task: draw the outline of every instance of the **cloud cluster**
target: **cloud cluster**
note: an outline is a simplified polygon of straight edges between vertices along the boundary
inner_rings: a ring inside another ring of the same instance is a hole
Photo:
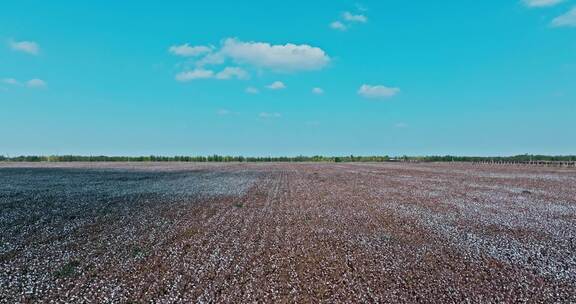
[[[40,49],[39,45],[35,42],[31,41],[9,41],[9,45],[12,50],[25,53],[32,55],[37,55],[40,53]]]
[[[363,84],[358,91],[359,95],[365,98],[372,99],[384,99],[392,97],[400,93],[400,89],[395,87],[389,87],[382,85],[373,85]]]
[[[36,42],[32,41],[20,41],[10,40],[8,43],[8,47],[14,51],[24,53],[35,56],[40,54],[40,47]],[[44,80],[36,78],[28,80],[29,81],[22,82],[14,78],[3,78],[5,79],[0,79],[0,83],[10,86],[21,87],[26,87],[34,89],[38,89],[47,87],[47,84]],[[3,89],[7,90],[6,88]]]
[[[193,62],[197,69],[189,71],[183,71],[176,75],[176,81],[187,81],[199,79],[249,79],[249,74],[245,68],[261,70],[267,70],[275,72],[294,72],[320,70],[329,65],[330,57],[321,48],[303,44],[295,44],[291,43],[275,45],[265,42],[245,42],[235,38],[228,38],[222,41],[220,48],[204,46],[192,46],[188,44],[170,46],[168,50],[171,54],[181,57],[197,57]],[[228,61],[238,66],[224,68],[221,72],[217,73],[205,67],[226,64]]]
[[[5,78],[0,81],[0,82],[7,85],[21,87],[26,87],[35,89],[39,88],[43,88],[47,87],[47,83],[43,80],[37,78],[31,79],[25,82],[21,82],[16,79],[12,78]]]
[[[348,11],[347,11],[342,14],[342,15],[340,19],[330,23],[330,27],[333,29],[337,30],[344,31],[348,30],[354,23],[364,23],[368,22],[368,18],[365,15],[361,14],[355,14]]]
[[[187,82],[195,80],[208,79],[226,80],[233,79],[250,79],[249,70],[266,71],[280,73],[289,73],[320,70],[324,68],[330,63],[331,59],[323,49],[306,44],[296,44],[292,43],[280,44],[274,44],[266,42],[244,41],[234,38],[223,39],[218,47],[211,46],[183,44],[169,47],[168,52],[175,56],[187,58],[185,64],[195,68],[182,71],[174,76],[178,82]],[[364,98],[373,99],[391,98],[400,92],[400,88],[363,84],[357,93]],[[331,27],[341,30],[347,30],[351,24],[368,22],[368,18],[362,14],[356,14],[349,12],[344,12],[338,20],[332,23]],[[287,88],[286,84],[281,81],[275,81],[262,88],[274,91],[283,90]],[[279,113],[262,112],[258,117],[267,119],[281,117]],[[262,89],[254,86],[248,86],[244,92],[248,94],[259,94]],[[312,87],[311,93],[317,95],[325,94],[321,87]],[[221,110],[218,115],[228,115],[227,111]]]

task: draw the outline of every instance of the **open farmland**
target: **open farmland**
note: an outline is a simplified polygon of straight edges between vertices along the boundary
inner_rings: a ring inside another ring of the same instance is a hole
[[[529,167],[493,167],[464,164],[357,164],[321,163],[218,164],[163,163],[0,163],[0,303],[37,302],[223,302],[234,303],[260,301],[311,302],[576,302],[576,170]]]

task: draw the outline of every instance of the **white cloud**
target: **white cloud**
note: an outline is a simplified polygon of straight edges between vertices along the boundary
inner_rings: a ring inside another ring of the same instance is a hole
[[[19,81],[13,78],[3,78],[1,82],[9,85],[18,86],[22,85]]]
[[[576,27],[576,6],[569,11],[563,15],[557,17],[552,21],[551,25],[555,27]]]
[[[227,67],[222,71],[220,72],[215,75],[216,79],[218,79],[225,80],[234,78],[239,79],[245,79],[249,78],[249,76],[247,72],[241,68],[237,67]]]
[[[260,93],[259,89],[258,89],[254,87],[247,87],[245,90],[246,93],[251,94],[258,94]]]
[[[215,113],[219,116],[237,116],[242,114],[239,112],[234,111],[227,109],[220,109]]]
[[[317,95],[321,95],[324,94],[324,90],[322,88],[316,87],[312,89],[312,93]]]
[[[261,70],[266,69],[278,72],[290,72],[316,70],[324,68],[332,59],[320,48],[304,44],[299,45],[293,44],[275,45],[264,42],[244,42],[234,38],[228,38],[223,41],[219,50],[212,47],[183,45],[170,47],[169,51],[175,55],[184,56],[198,56],[198,58],[178,64],[185,67],[194,65],[196,69],[182,71],[175,76],[175,80],[183,82],[199,79],[218,79],[222,80],[233,79],[248,79],[250,76],[247,70],[249,68]],[[227,67],[218,72],[206,67],[210,65],[216,66],[224,64],[231,61],[239,66],[233,67]],[[285,87],[278,87],[272,89],[281,89]],[[250,93],[255,93],[255,90],[250,90]]]
[[[352,22],[366,23],[368,20],[366,16],[360,14],[356,15],[349,12],[344,12],[342,16],[343,16],[343,19],[347,21]]]
[[[197,69],[205,70],[203,67],[210,65],[222,65],[229,61],[241,66],[244,69],[246,66],[258,69],[268,69],[277,72],[293,72],[302,71],[319,70],[327,66],[331,59],[322,48],[315,47],[305,44],[300,45],[289,43],[281,45],[275,45],[264,42],[243,42],[233,37],[223,40],[219,49],[213,47],[201,46],[191,46],[187,44],[169,47],[169,51],[174,54],[181,56],[195,56],[199,57],[197,60],[189,61],[185,65],[194,64]],[[233,70],[227,68],[220,76],[215,78],[221,79],[238,78],[243,79],[248,77],[248,73],[238,67]]]
[[[400,88],[388,87],[381,85],[369,85],[365,84],[360,87],[358,94],[364,98],[375,99],[382,99],[392,97],[396,95],[400,92]]]
[[[199,79],[209,79],[214,77],[214,72],[211,70],[200,69],[196,69],[191,71],[186,71],[179,73],[175,76],[175,79],[180,82],[186,82]]]
[[[29,88],[42,88],[47,87],[47,83],[44,80],[35,78],[28,81],[24,83],[21,82],[16,79],[12,78],[5,78],[0,80],[0,82],[8,85],[15,86],[25,86]]]
[[[231,114],[231,112],[229,110],[225,109],[221,109],[219,110],[218,110],[216,114],[220,116],[225,116]]]
[[[529,7],[547,7],[556,5],[564,1],[565,0],[523,0],[524,4]]]
[[[226,67],[225,69],[217,73],[214,72],[214,71],[201,68],[189,71],[185,71],[178,73],[175,77],[176,80],[182,82],[186,82],[194,80],[205,79],[212,79],[227,80],[235,78],[238,79],[247,79],[249,76],[247,72],[240,68],[236,67]]]
[[[356,3],[355,6],[358,11],[365,12],[369,10],[366,7],[359,3]]]
[[[335,21],[330,24],[330,26],[331,28],[337,30],[345,31],[347,30],[347,26],[343,23],[340,21]]]
[[[224,57],[229,58],[238,63],[252,65],[259,68],[268,68],[277,71],[293,71],[318,70],[323,68],[329,63],[330,59],[322,49],[305,44],[299,45],[289,43],[282,45],[274,45],[263,42],[243,42],[234,38],[230,38],[225,40],[219,54]]]
[[[38,55],[40,51],[40,49],[37,43],[32,41],[11,41],[10,40],[9,45],[12,50],[18,51],[26,53],[33,55]]]
[[[187,42],[186,44],[180,45],[176,45],[172,46],[169,48],[169,52],[173,54],[178,56],[189,57],[198,56],[207,53],[211,52],[212,48],[205,46],[190,46]]]
[[[286,88],[286,86],[283,82],[279,81],[276,81],[266,87],[269,89],[274,90],[281,90]]]
[[[280,113],[274,112],[261,112],[259,115],[259,117],[264,119],[279,118],[282,116]]]
[[[225,63],[226,59],[226,58],[223,54],[219,53],[210,53],[205,56],[196,62],[197,67],[198,66],[215,65],[219,65]]]
[[[47,83],[44,81],[40,79],[31,79],[26,83],[27,87],[32,88],[43,88],[47,86]]]
[[[396,128],[407,128],[408,126],[408,124],[401,122],[397,123],[393,126]]]
[[[345,31],[352,27],[354,23],[364,23],[368,22],[368,18],[365,15],[361,14],[354,14],[348,11],[345,11],[341,16],[340,20],[337,20],[329,24],[331,28],[336,30]]]

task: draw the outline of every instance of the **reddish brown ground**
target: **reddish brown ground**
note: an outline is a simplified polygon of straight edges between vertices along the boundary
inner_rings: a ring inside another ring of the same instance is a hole
[[[576,171],[563,169],[492,167],[457,164],[384,164],[50,164],[0,165],[0,302],[222,302],[391,302],[461,303],[466,302],[576,302]]]

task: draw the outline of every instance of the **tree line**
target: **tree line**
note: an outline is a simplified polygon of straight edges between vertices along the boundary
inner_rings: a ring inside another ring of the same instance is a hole
[[[464,156],[432,156],[410,157],[403,157],[403,159],[407,160],[427,162],[491,162],[489,161],[498,162],[519,162],[542,161],[576,161],[576,155],[565,155],[561,156],[543,155],[538,155],[522,154],[524,155],[506,156],[486,157]]]
[[[337,157],[317,156],[301,156],[289,157],[285,156],[275,157],[256,157],[234,156],[211,155],[207,156],[113,156],[90,156],[68,155],[55,155],[51,156],[18,156],[14,157],[0,156],[0,161],[23,162],[353,162],[357,161],[370,162],[380,162],[392,159],[387,156],[341,156]]]
[[[489,161],[500,162],[557,161],[576,161],[576,155],[561,156],[539,155],[535,155],[523,154],[525,155],[488,157],[460,156],[403,156],[399,157],[379,156],[308,156],[282,157],[253,157],[212,155],[208,156],[90,156],[68,155],[36,156],[15,156],[17,157],[0,156],[0,161],[7,162],[376,162],[399,161],[430,162],[485,162]]]

